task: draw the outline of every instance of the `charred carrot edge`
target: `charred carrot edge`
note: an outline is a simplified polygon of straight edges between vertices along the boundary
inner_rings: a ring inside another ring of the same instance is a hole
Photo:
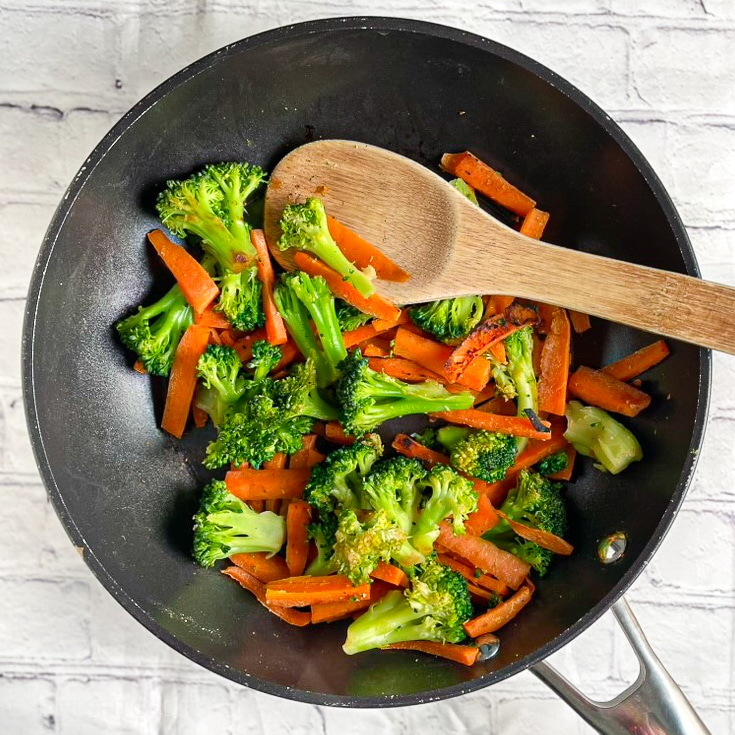
[[[432,655],[449,660],[467,666],[473,666],[477,661],[480,654],[480,649],[474,646],[463,645],[459,644],[439,643],[431,641],[413,641],[409,642],[402,642],[390,644],[380,650],[402,650],[415,651]]]
[[[250,240],[257,253],[257,266],[259,279],[262,285],[262,300],[265,317],[265,326],[268,342],[273,345],[281,345],[286,343],[288,339],[288,334],[282,317],[276,306],[273,292],[275,279],[275,275],[264,233],[261,229],[255,229],[250,231]]]
[[[542,347],[540,361],[540,375],[538,383],[538,394],[539,410],[561,416],[565,413],[567,401],[567,388],[571,359],[571,327],[565,309],[556,307],[552,311],[550,328]]]
[[[504,433],[519,437],[524,437],[544,441],[551,438],[550,423],[546,421],[541,421],[542,425],[550,429],[547,433],[535,429],[528,417],[506,416],[496,414],[486,413],[477,409],[466,409],[432,413],[430,417],[443,419],[451,423],[466,426],[473,428]]]
[[[287,510],[286,523],[287,538],[286,547],[286,561],[290,575],[295,577],[302,575],[306,566],[309,548],[308,527],[311,515],[311,505],[302,499],[293,499]]]
[[[632,380],[664,360],[671,353],[664,340],[659,340],[634,352],[601,369],[602,372],[618,380],[625,382]]]
[[[272,556],[264,552],[252,552],[246,553],[236,554],[230,557],[230,561],[238,567],[246,571],[264,584],[273,581],[285,578],[289,576],[289,570],[285,560],[279,556]]]
[[[354,444],[356,437],[346,434],[338,421],[329,421],[324,425],[325,437],[329,442],[345,445],[350,445]]]
[[[489,199],[519,215],[525,217],[534,206],[536,202],[511,184],[499,173],[468,151],[452,154],[444,154],[441,159],[441,165],[442,169],[455,176],[460,178]]]
[[[622,414],[626,416],[633,417],[649,406],[651,398],[648,394],[603,372],[589,368],[581,365],[569,378],[568,385],[569,392],[576,397],[587,403],[605,410]]]
[[[404,571],[392,564],[382,561],[380,561],[375,569],[370,574],[371,578],[382,581],[397,587],[408,587],[409,583],[408,577]]]
[[[368,598],[361,600],[353,601],[315,604],[311,606],[311,622],[314,624],[325,622],[331,622],[349,617],[364,610],[379,600],[395,587],[379,580],[377,580],[370,585],[370,593]]]
[[[550,217],[549,213],[533,207],[524,218],[520,228],[520,233],[532,239],[540,240],[543,234]]]
[[[351,261],[360,269],[373,267],[378,279],[393,282],[407,282],[411,275],[403,269],[380,250],[364,239],[351,229],[328,214],[327,219],[330,234],[346,258]]]
[[[564,539],[549,532],[527,526],[512,519],[498,509],[497,514],[506,521],[517,535],[527,540],[535,543],[539,546],[556,554],[567,556],[573,553],[574,547]]]
[[[449,457],[437,451],[429,449],[406,434],[397,434],[394,439],[392,446],[398,453],[410,458],[414,458],[429,462],[433,464],[449,464]]]
[[[219,289],[211,277],[198,261],[185,249],[169,240],[161,230],[156,229],[148,234],[148,240],[154,248],[176,280],[185,298],[195,312],[203,312],[219,294]]]
[[[183,435],[189,414],[197,379],[196,372],[196,366],[199,359],[206,349],[209,341],[210,329],[192,324],[186,331],[180,341],[175,353],[170,375],[166,400],[162,422],[162,428],[170,434],[180,439]]]
[[[370,584],[353,585],[351,581],[343,575],[331,575],[327,576],[306,576],[290,577],[266,584],[266,600],[270,605],[288,607],[302,607],[331,602],[339,602],[356,601],[369,598],[370,594]]]
[[[287,469],[263,469],[257,470],[248,468],[228,471],[225,480],[228,490],[237,497],[244,501],[292,498],[298,498],[302,496],[304,488],[309,479],[311,471],[307,468]]]
[[[311,617],[310,613],[293,610],[289,608],[277,607],[269,605],[266,598],[266,585],[261,582],[246,571],[236,566],[231,566],[223,570],[222,573],[237,581],[240,585],[252,593],[261,604],[272,613],[290,624],[301,627],[311,623]]]
[[[573,310],[569,310],[569,317],[575,333],[579,334],[583,333],[591,328],[590,316],[584,313]]]
[[[531,588],[527,586],[523,586],[511,597],[485,613],[472,619],[464,624],[464,628],[469,636],[475,638],[484,634],[491,633],[501,628],[516,616],[530,600],[533,594]]]
[[[499,516],[486,494],[479,494],[477,510],[470,514],[465,521],[465,527],[468,533],[477,536],[481,536],[487,531],[494,527],[499,521]]]

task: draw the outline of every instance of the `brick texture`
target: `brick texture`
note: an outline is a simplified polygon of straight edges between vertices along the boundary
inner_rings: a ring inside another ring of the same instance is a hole
[[[561,73],[606,109],[650,160],[684,219],[705,276],[735,285],[735,4],[730,0],[484,0],[469,4],[458,0],[354,0],[179,0],[3,0],[0,9],[0,160],[4,166],[0,184],[0,733],[11,735],[132,735],[263,732],[279,734],[444,732],[564,735],[583,735],[593,732],[529,672],[458,700],[387,711],[345,711],[286,702],[230,684],[179,656],[132,620],[93,578],[69,542],[44,494],[27,437],[21,398],[20,337],[28,281],[45,228],[63,192],[95,144],[129,106],[180,67],[238,38],[283,24],[311,18],[355,14],[405,16],[454,25],[510,45]],[[735,732],[735,492],[732,486],[735,358],[714,355],[712,414],[691,491],[669,537],[630,593],[630,600],[654,646],[714,733]],[[636,662],[609,613],[551,661],[590,696],[605,698],[620,692],[636,675]]]

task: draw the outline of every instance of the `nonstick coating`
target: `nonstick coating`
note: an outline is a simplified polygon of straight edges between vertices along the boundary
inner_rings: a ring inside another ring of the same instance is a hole
[[[513,51],[475,35],[421,22],[370,18],[319,21],[275,30],[234,44],[186,68],[139,103],[99,144],[69,189],[48,231],[31,285],[24,335],[24,385],[29,425],[37,459],[56,510],[93,572],[128,611],[176,650],[228,678],[266,692],[314,703],[361,706],[412,704],[470,691],[510,676],[553,652],[600,616],[640,572],[672,521],[692,472],[706,414],[709,379],[709,352],[674,342],[671,357],[647,376],[643,387],[654,395],[652,408],[633,421],[646,457],[617,478],[599,473],[586,460],[568,492],[574,556],[557,560],[530,607],[501,633],[502,649],[496,660],[470,669],[407,652],[374,652],[348,657],[341,652],[343,624],[295,630],[266,612],[247,593],[215,571],[198,569],[190,558],[191,519],[204,475],[200,462],[209,432],[193,432],[179,443],[159,431],[165,384],[131,371],[131,359],[115,338],[112,323],[170,283],[146,244],[145,233],[157,225],[153,199],[167,179],[186,176],[207,162],[244,158],[270,169],[286,151],[316,137],[356,139],[388,148],[435,168],[442,152],[472,149],[552,213],[548,241],[643,264],[697,275],[696,264],[685,233],[669,199],[645,160],[613,122],[581,93],[547,69]],[[651,336],[595,320],[593,331],[576,340],[575,364],[601,365],[651,341]],[[597,540],[618,529],[629,533],[629,553],[616,565],[601,567],[596,558]],[[538,278],[554,278],[537,262]],[[486,267],[500,267],[489,252]]]

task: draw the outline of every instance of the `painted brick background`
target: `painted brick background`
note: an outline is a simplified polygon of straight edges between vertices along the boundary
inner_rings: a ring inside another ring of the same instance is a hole
[[[130,105],[181,66],[238,38],[282,24],[313,18],[363,13],[413,17],[467,28],[519,49],[564,75],[604,107],[648,157],[667,186],[689,230],[704,276],[735,284],[735,6],[733,0],[427,0],[352,2],[348,0],[177,0],[0,0],[0,411],[0,734],[118,735],[267,732],[278,734],[427,732],[578,735],[592,731],[528,673],[460,700],[388,711],[345,712],[282,701],[229,684],[174,653],[131,619],[100,587],[71,546],[45,498],[26,435],[20,388],[20,333],[27,282],[43,233],[62,192],[92,147]],[[711,420],[693,486],[673,529],[654,560],[630,592],[629,598],[660,656],[715,733],[735,732],[735,491],[732,486],[735,418],[735,358],[715,355]],[[636,674],[632,656],[609,614],[554,658],[554,663],[595,698],[619,692]]]

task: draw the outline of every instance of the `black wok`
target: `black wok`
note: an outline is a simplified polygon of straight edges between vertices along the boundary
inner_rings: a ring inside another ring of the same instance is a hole
[[[167,285],[166,276],[146,248],[145,233],[157,225],[153,198],[167,178],[184,176],[208,162],[242,158],[270,168],[290,149],[315,137],[356,139],[388,148],[435,168],[442,152],[469,149],[495,166],[552,213],[548,239],[631,262],[696,275],[697,266],[683,226],[655,173],[625,135],[597,106],[564,80],[526,57],[481,37],[422,22],[368,18],[318,21],[275,30],[238,42],[189,66],[142,100],[103,139],[73,181],[48,230],[31,283],[24,333],[24,387],[29,426],[37,460],[55,507],[74,544],[84,549],[84,560],[116,599],[148,629],[189,658],[230,679],[262,691],[312,703],[371,707],[419,703],[469,692],[501,680],[541,661],[591,624],[623,593],[653,554],[673,520],[691,476],[706,417],[710,364],[709,353],[690,345],[673,343],[671,357],[652,372],[645,385],[655,395],[652,408],[634,421],[646,458],[617,478],[598,473],[586,462],[569,490],[573,557],[558,560],[524,613],[503,631],[500,655],[471,669],[413,654],[374,652],[347,658],[340,650],[344,629],[339,625],[294,630],[270,615],[236,585],[216,573],[197,568],[190,558],[191,518],[204,474],[200,462],[209,434],[195,431],[178,443],[158,430],[164,385],[135,374],[110,325]],[[600,365],[650,341],[651,336],[599,321],[577,344],[575,363]],[[601,566],[596,553],[599,540],[615,530],[628,533],[628,552],[616,564]]]

